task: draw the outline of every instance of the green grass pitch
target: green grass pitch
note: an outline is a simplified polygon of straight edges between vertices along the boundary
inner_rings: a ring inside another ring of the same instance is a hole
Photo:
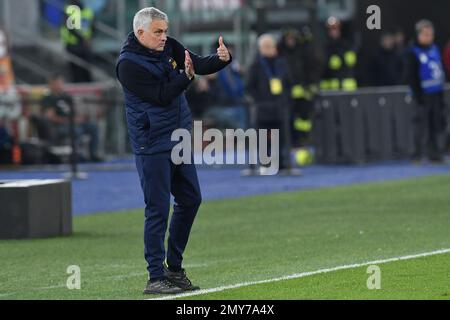
[[[202,206],[192,232],[185,258],[185,266],[191,279],[205,289],[276,278],[311,271],[450,248],[450,176],[438,176],[419,179],[273,194],[238,199],[206,202]],[[143,209],[125,212],[101,214],[74,218],[74,235],[70,237],[38,240],[0,241],[0,299],[143,299],[152,297],[141,295],[147,278],[143,253]],[[415,259],[381,264],[381,290],[368,290],[366,284],[368,275],[365,267],[343,270],[295,279],[255,285],[190,297],[186,299],[450,299],[450,253]],[[67,268],[70,264],[81,267],[81,290],[66,289]]]

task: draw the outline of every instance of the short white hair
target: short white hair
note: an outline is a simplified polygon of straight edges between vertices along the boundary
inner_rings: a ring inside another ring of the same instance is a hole
[[[274,36],[268,33],[266,33],[259,36],[258,41],[258,47],[261,48],[265,43],[269,42],[274,45],[276,45],[276,41]]]
[[[143,29],[144,29],[154,20],[164,20],[168,22],[168,18],[167,14],[156,8],[152,7],[148,7],[143,9],[142,9],[136,13],[135,17],[134,15],[133,26],[134,33],[137,37],[138,35],[138,30]]]
[[[432,22],[429,20],[423,19],[419,21],[418,21],[415,26],[416,31],[418,34],[423,31],[422,30],[426,28],[430,28],[434,30],[434,26]]]

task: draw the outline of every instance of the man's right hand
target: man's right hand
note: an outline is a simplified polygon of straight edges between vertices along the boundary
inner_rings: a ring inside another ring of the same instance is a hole
[[[195,73],[194,66],[188,50],[185,50],[185,72],[188,77],[190,80],[194,77]]]

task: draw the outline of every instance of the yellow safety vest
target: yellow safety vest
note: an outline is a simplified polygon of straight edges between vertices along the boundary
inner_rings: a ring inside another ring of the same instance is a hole
[[[337,78],[330,79],[325,79],[321,81],[320,86],[321,90],[337,90],[341,89],[345,91],[352,91],[356,90],[358,86],[356,79],[352,78],[345,78],[341,80]],[[350,50],[344,53],[343,57],[336,55],[331,56],[328,62],[328,66],[330,70],[336,71],[340,70],[344,64],[349,68],[354,68],[357,62],[357,54],[353,51]]]
[[[317,94],[318,90],[317,86],[313,84],[309,85],[309,87],[305,87],[300,84],[295,84],[297,85],[292,86],[291,92],[291,96],[293,100],[302,99],[310,101],[313,100],[314,96]]]
[[[92,38],[93,30],[92,32],[94,17],[94,10],[87,8],[85,8],[80,11],[81,17],[81,30],[76,30],[85,40],[89,40]],[[67,21],[64,21],[64,23],[61,27],[60,31],[61,39],[64,45],[79,45],[79,38],[71,32],[67,25]],[[70,6],[67,6],[65,9],[66,16],[69,16],[74,13],[70,10]]]
[[[311,120],[299,118],[295,118],[294,121],[294,127],[296,131],[304,132],[306,133],[311,132],[312,128],[313,125]]]

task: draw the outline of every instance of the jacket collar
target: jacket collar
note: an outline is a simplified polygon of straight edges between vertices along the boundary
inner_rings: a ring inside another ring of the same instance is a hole
[[[416,39],[414,42],[413,46],[419,47],[420,49],[424,50],[428,50],[433,47],[434,47],[434,43],[430,45],[423,45],[419,44],[418,40]]]
[[[152,61],[160,61],[166,56],[167,44],[165,50],[161,52],[149,49],[142,45],[138,40],[134,34],[134,32],[130,32],[127,37],[127,39],[124,44],[121,50],[121,54],[127,52],[131,52],[140,55],[145,56],[146,59]]]

